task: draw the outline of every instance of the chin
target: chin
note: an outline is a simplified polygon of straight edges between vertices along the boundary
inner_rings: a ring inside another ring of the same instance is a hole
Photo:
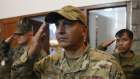
[[[69,46],[66,45],[60,45],[60,47],[65,48]]]
[[[71,45],[64,43],[59,43],[60,47],[65,48],[69,47]]]
[[[125,51],[120,51],[120,53],[124,54],[128,53]]]

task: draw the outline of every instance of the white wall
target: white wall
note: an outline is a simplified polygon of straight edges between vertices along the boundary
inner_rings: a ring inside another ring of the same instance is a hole
[[[60,9],[62,7],[66,5],[72,5],[78,7],[90,5],[100,4],[111,3],[116,2],[129,1],[131,0],[0,0],[0,19],[2,19],[12,17],[26,15],[31,14],[44,12],[49,11]]]

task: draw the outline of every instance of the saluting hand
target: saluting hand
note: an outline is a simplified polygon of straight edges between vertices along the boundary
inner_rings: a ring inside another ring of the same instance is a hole
[[[5,42],[10,43],[16,38],[15,34],[13,34],[5,40]]]
[[[110,45],[115,41],[117,40],[115,39],[111,40],[110,40],[106,42],[102,43],[102,47],[106,47]]]
[[[28,52],[29,57],[30,56],[34,56],[38,55],[41,50],[43,46],[43,41],[46,39],[44,37],[46,36],[45,32],[44,32],[47,26],[48,26],[46,22],[44,22],[40,27],[38,31],[35,36],[34,36],[32,41],[32,45]]]

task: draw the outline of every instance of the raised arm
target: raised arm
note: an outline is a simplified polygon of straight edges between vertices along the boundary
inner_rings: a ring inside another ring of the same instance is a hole
[[[115,40],[115,39],[111,40],[110,40],[106,42],[102,43],[102,47],[106,47],[111,45]]]
[[[116,39],[111,40],[107,41],[96,47],[98,49],[104,51],[106,51],[108,46],[109,46],[114,42],[115,42]]]
[[[6,57],[7,55],[7,54],[10,49],[10,45],[12,41],[16,38],[15,35],[16,34],[12,34],[11,36],[6,39],[7,40],[2,41],[1,46],[2,52],[3,52]]]
[[[43,46],[43,42],[45,38],[44,37],[46,36],[45,32],[44,32],[47,26],[48,26],[47,23],[44,22],[39,29],[35,36],[34,35],[32,42],[33,40],[31,48],[29,49],[28,54],[30,56],[34,56],[38,55],[41,50]]]
[[[10,43],[16,38],[15,35],[16,34],[13,34],[5,40],[5,42]]]

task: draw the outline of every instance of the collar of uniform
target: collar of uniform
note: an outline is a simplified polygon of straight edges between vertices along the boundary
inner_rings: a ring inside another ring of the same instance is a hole
[[[112,54],[117,60],[120,64],[120,60],[121,62],[120,58],[124,58],[120,56],[120,53],[116,54]],[[129,58],[133,58],[135,55],[135,54],[132,49],[131,51],[133,55],[133,56]],[[123,57],[126,58],[128,57]]]
[[[122,57],[119,52],[118,56],[120,57],[125,58],[132,58],[136,55],[135,54],[132,49],[131,52],[133,55],[132,57]]]
[[[62,53],[61,58],[54,64],[55,66],[56,67],[66,73],[70,73],[79,71],[84,70],[86,70],[89,66],[89,55],[88,57],[89,53],[88,55],[90,46],[87,46],[85,52],[85,54],[78,59],[70,68],[67,61],[67,60],[64,54],[64,51],[63,54]]]

